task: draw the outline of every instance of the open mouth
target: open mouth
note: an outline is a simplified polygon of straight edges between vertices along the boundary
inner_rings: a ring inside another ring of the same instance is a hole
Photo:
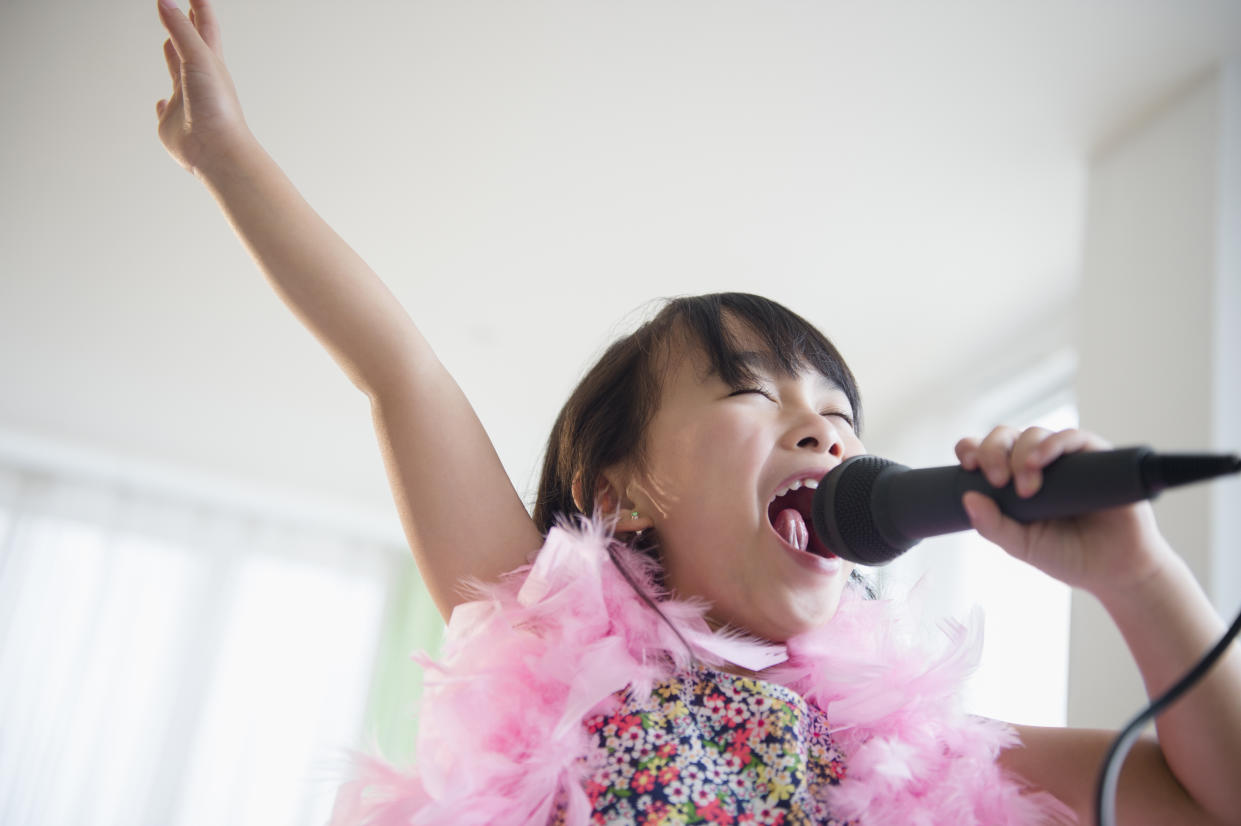
[[[805,480],[805,483],[795,482],[788,491],[775,496],[768,506],[767,512],[770,523],[777,535],[793,549],[814,554],[828,559],[837,558],[821,541],[813,530],[812,506],[817,480]]]

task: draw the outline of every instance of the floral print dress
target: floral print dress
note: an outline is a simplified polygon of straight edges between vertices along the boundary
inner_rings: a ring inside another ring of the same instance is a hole
[[[844,777],[845,761],[833,745],[825,713],[786,687],[699,666],[656,685],[647,702],[639,703],[626,693],[616,712],[594,716],[584,722],[596,745],[585,788],[593,807],[593,824],[819,824],[847,826],[828,812],[824,791]]]

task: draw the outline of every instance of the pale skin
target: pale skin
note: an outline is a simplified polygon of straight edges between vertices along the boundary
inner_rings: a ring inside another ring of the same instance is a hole
[[[157,104],[160,139],[172,157],[205,185],[277,293],[368,398],[398,512],[425,584],[444,616],[464,599],[459,586],[467,578],[491,580],[525,563],[543,542],[473,410],[407,314],[378,277],[309,206],[250,132],[222,56],[221,31],[215,12],[206,0],[191,0],[189,15],[161,2],[158,13],[170,36],[164,47],[173,93]],[[761,371],[758,386],[738,392],[702,370],[693,353],[674,359],[655,420],[646,435],[647,462],[608,469],[598,495],[605,508],[624,515],[618,531],[653,529],[659,534],[670,586],[678,594],[711,600],[713,619],[778,641],[829,619],[850,567],[805,561],[777,535],[765,516],[769,496],[788,475],[824,471],[863,450],[842,392],[816,374],[779,375]],[[1117,509],[1081,519],[1021,526],[1007,519],[986,498],[968,494],[965,503],[977,531],[1007,552],[1098,598],[1121,630],[1152,696],[1170,686],[1222,633],[1223,625],[1182,561],[1161,536],[1148,505]],[[1126,764],[1117,797],[1121,824],[1220,824],[1241,822],[1241,655],[1235,646],[1200,685],[1158,720],[1158,738],[1139,742]],[[1068,804],[1089,824],[1097,767],[1114,733],[1023,727],[1023,746],[1003,753],[1002,763]],[[962,439],[955,450],[964,468],[979,468],[997,485],[1012,479],[1026,496],[1039,489],[1041,469],[1065,453],[1104,448],[1104,441],[1084,431],[998,428],[981,439]],[[472,542],[461,542],[459,525],[469,522]]]

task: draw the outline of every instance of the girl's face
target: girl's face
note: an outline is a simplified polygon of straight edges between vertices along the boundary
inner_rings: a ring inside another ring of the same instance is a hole
[[[706,357],[695,351],[673,356],[664,383],[661,405],[646,433],[645,466],[624,481],[624,494],[657,531],[667,585],[681,597],[702,597],[712,605],[708,618],[778,642],[822,624],[833,616],[853,565],[829,554],[812,536],[808,489],[777,496],[798,481],[817,480],[846,458],[865,452],[853,429],[853,414],[845,392],[815,371],[780,376],[760,346],[741,335],[741,342],[755,351],[746,356],[757,378],[753,386],[731,387],[706,367]]]

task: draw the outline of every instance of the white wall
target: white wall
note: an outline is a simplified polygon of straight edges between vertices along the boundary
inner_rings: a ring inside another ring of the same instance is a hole
[[[1215,444],[1225,450],[1241,452],[1241,59],[1234,59],[1220,74],[1221,98],[1226,102],[1220,113],[1222,155],[1219,160],[1218,225],[1223,228],[1216,239],[1217,268],[1212,325],[1213,335],[1213,425]],[[1210,592],[1218,609],[1226,615],[1241,607],[1241,478],[1211,488],[1212,566]]]
[[[1238,64],[1210,72],[1097,153],[1091,167],[1079,328],[1078,401],[1082,424],[1119,444],[1147,443],[1161,450],[1239,450],[1241,445],[1237,430],[1241,408],[1235,386],[1241,375],[1237,328],[1241,321],[1238,227],[1241,101]],[[1140,678],[1115,629],[1093,597],[1073,595],[1070,665],[1069,724],[1091,726],[1120,726],[1145,703]],[[1222,613],[1235,614],[1239,601],[1235,559],[1241,539],[1234,512],[1241,501],[1236,481],[1167,492],[1155,503],[1162,531],[1186,559]]]
[[[310,200],[390,284],[473,401],[518,489],[525,491],[556,410],[618,319],[657,295],[745,288],[785,301],[833,335],[862,380],[871,413],[900,412],[907,389],[921,381],[949,381],[976,357],[975,346],[1058,304],[1075,289],[1086,153],[1103,130],[1219,54],[1241,49],[1241,4],[1207,0],[1083,3],[1073,0],[946,0],[937,3],[719,0],[378,2],[365,8],[314,0],[218,0],[226,55],[252,127]],[[168,159],[156,140],[154,104],[170,91],[154,2],[7,0],[0,6],[0,425],[24,451],[46,441],[270,490],[354,510],[361,521],[397,523],[365,400],[267,287],[200,186]]]

